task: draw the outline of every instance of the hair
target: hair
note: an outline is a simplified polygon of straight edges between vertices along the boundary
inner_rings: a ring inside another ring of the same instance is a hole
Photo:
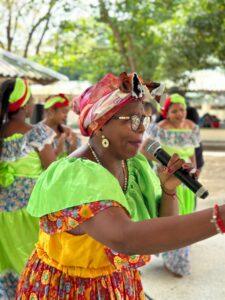
[[[199,115],[196,108],[189,106],[187,108],[187,116],[186,118],[192,121],[196,124],[199,124]]]
[[[16,81],[16,79],[9,79],[5,81],[0,85],[0,155],[1,153],[3,140],[4,132],[4,123],[6,123],[11,116],[17,112],[12,113],[9,113],[8,110],[9,104],[9,100],[10,96],[14,89]]]
[[[152,113],[153,114],[157,113],[157,111],[153,104],[149,102],[143,102],[144,108],[145,109],[151,108],[149,109],[151,109]]]

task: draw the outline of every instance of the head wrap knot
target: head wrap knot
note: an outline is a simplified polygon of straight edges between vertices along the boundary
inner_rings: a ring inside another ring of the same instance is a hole
[[[73,105],[74,110],[79,116],[79,122],[81,133],[86,136],[90,136],[95,131],[99,129],[115,114],[127,104],[133,101],[142,101],[146,102],[155,100],[158,96],[160,99],[160,94],[156,91],[161,85],[158,83],[150,81],[145,83],[136,73],[127,74],[125,71],[118,77],[110,73],[104,76],[99,82],[85,90],[79,97],[74,98]]]

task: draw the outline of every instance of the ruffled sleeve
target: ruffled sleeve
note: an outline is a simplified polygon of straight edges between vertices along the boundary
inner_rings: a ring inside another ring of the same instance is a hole
[[[30,214],[36,217],[41,217],[64,209],[73,207],[98,201],[103,201],[108,200],[117,202],[129,212],[129,207],[125,196],[121,188],[117,179],[105,168],[98,164],[86,159],[76,158],[63,158],[51,164],[48,169],[41,174],[34,188],[29,201],[27,209]]]
[[[52,144],[55,136],[56,136],[56,133],[49,127],[42,122],[40,122],[31,129],[25,136],[25,146],[32,147],[36,150],[38,151],[42,151],[44,148],[46,144]]]
[[[146,137],[149,137],[155,139],[158,135],[158,127],[156,123],[152,123],[152,125],[151,123],[146,131]]]

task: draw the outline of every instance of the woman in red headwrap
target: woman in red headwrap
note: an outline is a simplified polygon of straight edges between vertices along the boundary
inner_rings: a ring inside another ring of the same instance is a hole
[[[69,110],[69,101],[64,94],[59,94],[57,95],[51,96],[47,98],[44,105],[45,113],[45,118],[43,122],[48,126],[54,130],[56,134],[56,136],[53,143],[53,147],[58,158],[65,157],[76,149],[80,146],[80,140],[73,131],[69,127],[65,126],[66,121]]]
[[[30,116],[31,110],[31,95],[30,88],[26,80],[19,78],[4,81],[0,87],[0,191],[0,299],[13,299],[15,296],[15,292],[19,274],[22,270],[27,259],[34,247],[34,245],[38,238],[38,219],[31,217],[26,211],[26,206],[34,185],[38,177],[41,173],[55,158],[54,152],[50,145],[55,135],[53,131],[43,124],[32,126],[26,122],[26,118]]]
[[[179,182],[172,174],[183,165],[183,161],[175,153],[170,160],[167,168],[159,169],[159,177],[153,172],[144,156],[138,153],[143,134],[151,119],[145,115],[143,100],[152,97],[153,92],[159,85],[152,82],[146,84],[134,73],[128,75],[124,72],[119,78],[109,73],[95,85],[86,90],[75,102],[74,108],[80,115],[80,127],[82,134],[89,137],[88,143],[67,157],[55,162],[41,177],[35,187],[29,202],[28,211],[33,216],[40,217],[40,234],[36,249],[29,260],[18,284],[17,299],[117,299],[136,300],[145,298],[138,268],[148,262],[151,254],[181,247],[216,234],[216,225],[222,232],[224,228],[225,214],[225,205],[209,209],[186,216],[177,216],[177,201],[175,190]],[[210,222],[213,216],[214,224]]]

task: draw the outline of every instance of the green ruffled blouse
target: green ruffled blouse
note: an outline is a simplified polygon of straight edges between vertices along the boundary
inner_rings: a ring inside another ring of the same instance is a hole
[[[43,169],[40,158],[37,151],[41,151],[45,146],[47,144],[51,144],[55,135],[54,131],[40,122],[25,134],[16,133],[6,138],[4,138],[2,148],[0,159],[0,211],[10,211],[22,208],[26,205],[33,187],[39,175],[42,173]]]
[[[55,162],[44,172],[40,176],[32,192],[28,205],[27,210],[32,216],[39,217],[68,208],[97,201],[110,200],[116,201],[126,209],[134,221],[138,221],[156,217],[158,216],[158,209],[162,193],[159,179],[149,165],[143,154],[139,154],[127,161],[128,171],[128,185],[126,193],[123,192],[117,179],[106,169],[102,166],[96,163],[86,159],[76,158],[64,158]]]

